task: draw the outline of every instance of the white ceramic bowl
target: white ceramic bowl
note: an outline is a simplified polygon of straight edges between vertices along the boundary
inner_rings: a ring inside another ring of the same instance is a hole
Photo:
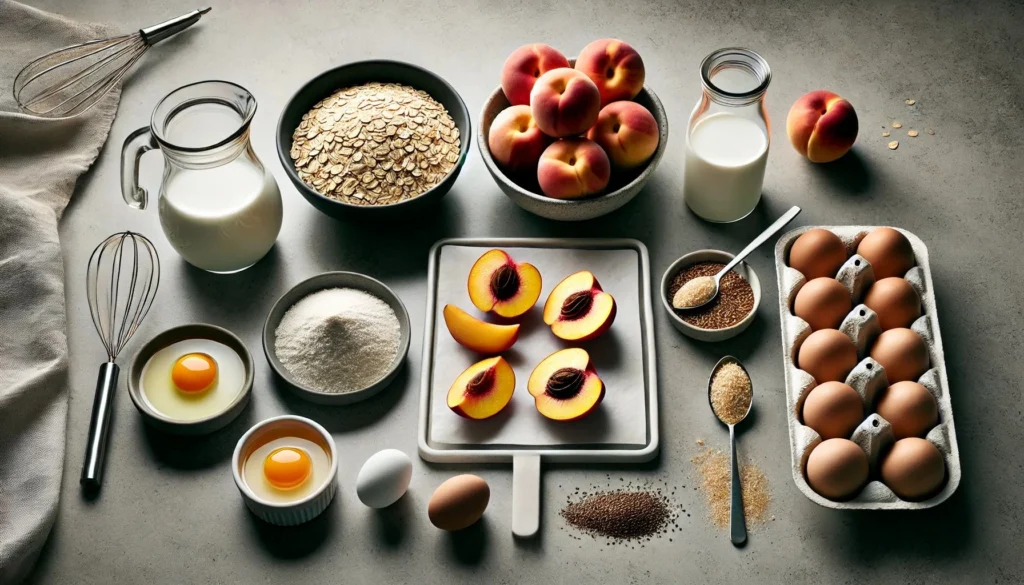
[[[662,304],[673,326],[687,336],[700,341],[714,342],[721,341],[734,337],[748,328],[755,318],[761,300],[761,287],[757,276],[751,267],[744,262],[739,263],[733,270],[749,283],[753,291],[754,303],[752,310],[743,320],[733,326],[721,329],[705,329],[696,327],[681,319],[672,306],[669,291],[670,286],[676,275],[685,267],[702,262],[713,262],[728,263],[734,258],[733,254],[717,250],[699,250],[685,255],[670,265],[663,275],[660,291]]]
[[[337,491],[338,481],[338,464],[335,443],[330,433],[317,423],[307,418],[290,415],[285,415],[267,419],[256,424],[240,438],[233,453],[231,473],[246,505],[253,514],[268,523],[280,526],[292,526],[308,522],[323,512],[332,501]],[[283,503],[271,502],[257,496],[244,480],[243,469],[245,462],[255,449],[274,439],[288,436],[295,436],[309,440],[323,447],[330,460],[329,478],[311,494],[295,502]]]

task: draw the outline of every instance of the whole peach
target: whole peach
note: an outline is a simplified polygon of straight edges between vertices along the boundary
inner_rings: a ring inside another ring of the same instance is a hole
[[[596,85],[585,74],[570,68],[561,68],[544,73],[536,82],[530,95],[530,107],[536,123],[544,133],[554,137],[565,137],[583,134],[596,122],[600,108],[600,94]]]
[[[794,148],[812,162],[821,163],[834,161],[846,154],[855,142],[858,132],[858,120],[854,108],[848,101],[836,94],[825,90],[816,90],[806,94],[796,101],[790,110],[787,119],[787,131]]]
[[[558,199],[575,199],[597,194],[607,186],[611,173],[610,161],[604,150],[593,141],[581,138],[559,140],[550,145],[542,154],[538,167],[538,181],[542,191],[547,196]]]
[[[530,101],[530,94],[537,79],[546,72],[559,68],[566,68],[570,66],[568,60],[562,53],[550,46],[542,43],[533,43],[517,48],[506,60],[501,71],[501,87],[506,97],[512,105],[528,105]]]
[[[613,39],[601,39],[592,42],[583,49],[577,58],[574,68],[584,73],[597,85],[601,95],[602,106],[618,100],[632,100],[643,88],[645,77],[645,69],[643,61],[637,51],[624,41]]]
[[[627,101],[619,101],[608,104],[600,111],[597,123],[587,132],[587,138],[594,141],[605,150],[614,166],[618,168],[629,169],[641,166],[648,161],[657,149],[660,137],[657,122],[649,111],[638,103]]]
[[[543,152],[552,140],[537,127],[529,106],[525,105],[516,105],[505,109],[498,114],[493,121],[488,134],[488,145],[493,158],[506,170],[516,173],[533,173]]]

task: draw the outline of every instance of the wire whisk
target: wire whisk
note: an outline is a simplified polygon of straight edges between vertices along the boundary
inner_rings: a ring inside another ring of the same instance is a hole
[[[115,360],[136,331],[152,306],[159,283],[160,271],[159,257],[153,244],[144,235],[128,231],[111,235],[98,245],[90,256],[86,275],[88,304],[93,322],[109,359],[101,365],[94,399],[81,482],[86,488],[98,488],[101,482],[110,418],[119,372]]]
[[[94,40],[55,51],[33,60],[17,74],[14,84],[14,97],[21,108],[28,113],[47,118],[71,117],[83,113],[93,106],[112,88],[123,79],[150,46],[173,35],[198,22],[212,8],[203,8],[139,31],[135,33],[103,40]]]

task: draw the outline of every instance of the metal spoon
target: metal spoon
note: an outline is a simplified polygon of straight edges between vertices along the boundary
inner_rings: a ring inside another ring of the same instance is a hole
[[[791,221],[801,212],[801,207],[794,206],[771,225],[738,254],[720,271],[712,277],[699,277],[689,282],[695,282],[701,279],[714,279],[714,291],[703,302],[694,305],[680,306],[673,302],[674,308],[689,310],[703,307],[715,299],[719,295],[721,278],[742,261],[752,252],[763,244]]]
[[[751,399],[746,411],[740,419],[731,424],[721,419],[715,410],[711,398],[712,383],[715,375],[722,366],[728,363],[736,363],[747,375],[749,380],[749,374],[741,362],[733,356],[724,356],[714,367],[708,381],[708,397],[709,405],[716,417],[729,427],[731,460],[731,485],[730,489],[731,501],[730,509],[731,513],[730,524],[731,540],[734,545],[741,545],[745,543],[747,537],[739,470],[736,451],[735,426],[744,420],[749,414],[753,400],[753,387],[751,379]]]

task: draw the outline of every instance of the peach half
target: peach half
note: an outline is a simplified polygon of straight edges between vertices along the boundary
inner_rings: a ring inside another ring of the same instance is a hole
[[[512,318],[522,315],[531,309],[539,298],[542,287],[542,278],[537,268],[528,263],[517,263],[503,250],[494,249],[483,254],[474,264],[470,271],[467,285],[470,298],[475,307],[484,312],[493,312],[501,317]]]
[[[642,90],[645,79],[645,66],[638,52],[627,43],[616,39],[600,39],[590,43],[578,55],[575,65],[575,69],[587,75],[598,87],[602,106],[618,100],[632,100]]]
[[[455,413],[469,419],[480,420],[492,417],[505,408],[511,400],[515,387],[515,374],[510,364],[503,357],[499,356],[480,361],[471,366],[459,375],[448,391],[447,405]]]
[[[501,72],[501,87],[506,97],[512,105],[529,105],[531,92],[538,78],[549,71],[554,69],[570,67],[568,59],[559,51],[548,45],[541,43],[533,43],[519,47],[506,59]]]
[[[532,372],[528,382],[528,390],[535,400],[535,406],[540,413],[547,418],[558,421],[570,421],[579,419],[591,413],[600,403],[605,393],[605,386],[594,368],[589,355],[585,350],[578,348],[569,348],[553,353],[540,362]]]
[[[543,315],[544,322],[550,326],[553,334],[558,338],[569,341],[586,341],[596,338],[608,330],[614,321],[617,312],[615,300],[611,295],[603,291],[595,276],[590,271],[580,271],[565,278],[552,290],[545,304]]]
[[[525,174],[535,174],[540,157],[552,140],[538,128],[528,105],[516,105],[501,111],[493,121],[488,134],[488,143],[489,151],[500,166],[512,173]]]
[[[537,170],[538,183],[544,195],[556,199],[578,199],[598,194],[607,187],[611,177],[611,165],[607,153],[596,143],[590,140],[579,138],[560,140],[550,145],[542,154]]]
[[[471,350],[484,354],[495,354],[503,352],[513,346],[517,340],[520,324],[503,325],[490,323],[479,320],[457,306],[451,305],[444,305],[443,314],[447,328],[454,339],[461,345]]]
[[[836,94],[825,90],[817,90],[808,93],[797,100],[791,108],[787,117],[787,133],[794,148],[812,162],[825,163],[834,161],[846,154],[855,142],[858,132],[858,120],[854,108],[848,101]]]
[[[632,169],[642,166],[651,158],[657,149],[660,139],[659,129],[656,120],[648,110],[639,104],[629,101],[618,101],[607,105],[600,111],[597,123],[587,132],[587,138],[594,141],[605,150],[614,166],[623,169]]]
[[[533,116],[539,128],[546,134],[553,137],[564,137],[580,135],[586,132],[597,120],[601,105],[601,97],[597,87],[591,79],[579,71],[569,68],[553,69],[544,74],[538,79],[531,92],[530,105]]]

